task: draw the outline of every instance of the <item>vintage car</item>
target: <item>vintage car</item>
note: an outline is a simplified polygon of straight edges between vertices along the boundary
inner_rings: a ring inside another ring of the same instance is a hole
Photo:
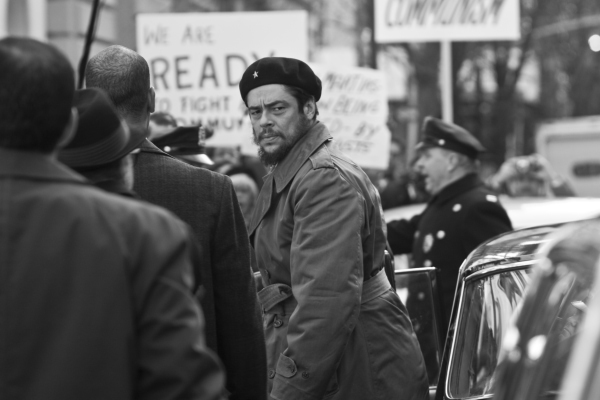
[[[424,355],[430,380],[430,398],[442,399],[490,398],[493,393],[493,378],[503,337],[514,311],[520,303],[530,278],[530,270],[538,261],[538,249],[560,225],[553,225],[523,229],[503,234],[483,244],[473,251],[461,266],[448,335],[439,330],[439,305],[436,291],[435,268],[402,269],[396,271],[396,290],[406,304]]]
[[[541,257],[532,274],[532,278],[519,311],[514,317],[514,323],[507,329],[500,355],[500,360],[494,380],[495,392],[494,399],[507,400],[561,399],[578,400],[600,398],[600,383],[598,379],[600,340],[600,289],[598,269],[600,265],[600,219],[565,226],[547,238],[548,242],[541,250]]]

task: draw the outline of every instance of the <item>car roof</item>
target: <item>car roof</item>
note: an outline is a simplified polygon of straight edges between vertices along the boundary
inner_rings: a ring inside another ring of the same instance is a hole
[[[529,263],[537,257],[541,248],[551,239],[551,234],[565,224],[556,224],[525,228],[514,231],[507,232],[485,242],[476,248],[466,259],[461,268],[461,276],[468,276],[475,272],[501,266],[508,266],[517,263]]]
[[[550,225],[593,218],[600,215],[600,198],[576,197],[554,198],[526,197],[510,197],[502,195],[500,198],[500,202],[506,210],[515,229],[544,225]],[[399,219],[408,219],[424,210],[427,203],[420,203],[389,209],[384,211],[384,215],[386,222]]]

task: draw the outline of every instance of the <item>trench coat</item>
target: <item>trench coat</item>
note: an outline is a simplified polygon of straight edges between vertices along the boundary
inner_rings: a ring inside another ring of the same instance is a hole
[[[221,174],[187,164],[162,151],[146,139],[137,155],[134,167],[135,179],[134,190],[142,199],[163,207],[172,212],[191,227],[201,252],[196,275],[202,286],[200,299],[206,320],[206,335],[208,347],[217,352],[225,367],[227,374],[227,386],[231,400],[259,400],[265,398],[266,384],[266,362],[264,338],[250,260],[250,247],[245,223],[230,178]]]
[[[167,211],[149,204],[104,192],[45,154],[0,149],[0,315],[0,400],[30,399],[97,400],[221,399],[224,381],[224,374],[216,357],[205,345],[201,310],[192,295],[192,263],[193,240],[188,227]]]
[[[265,287],[259,294],[263,311],[263,325],[267,343],[268,387],[270,398],[291,400],[302,399],[423,399],[427,397],[428,383],[421,352],[405,308],[382,271],[386,237],[379,196],[366,175],[357,165],[333,148],[330,134],[323,124],[317,122],[294,146],[284,159],[267,176],[258,198],[250,227],[251,240],[256,250],[257,261]]]
[[[496,194],[484,186],[476,174],[468,174],[444,188],[428,202],[426,209],[420,214],[409,220],[396,220],[388,223],[388,239],[392,250],[395,254],[412,253],[412,268],[431,267],[436,268],[444,321],[447,328],[449,322],[460,266],[469,253],[486,240],[512,229],[511,221]]]

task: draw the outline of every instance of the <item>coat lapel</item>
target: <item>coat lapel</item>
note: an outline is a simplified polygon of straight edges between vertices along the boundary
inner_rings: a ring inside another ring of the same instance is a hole
[[[271,173],[264,179],[266,179],[257,198],[250,225],[249,230],[250,243],[253,244],[253,236],[256,229],[270,208],[274,182],[273,173]]]

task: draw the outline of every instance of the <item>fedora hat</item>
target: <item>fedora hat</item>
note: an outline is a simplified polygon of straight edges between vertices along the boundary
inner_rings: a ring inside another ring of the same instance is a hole
[[[130,130],[124,121],[120,118],[118,113],[107,94],[103,90],[96,88],[88,88],[75,91],[74,103],[79,115],[79,121],[75,135],[68,145],[59,151],[58,160],[72,168],[86,168],[104,165],[120,159],[139,147],[146,137],[146,132],[139,130]]]

